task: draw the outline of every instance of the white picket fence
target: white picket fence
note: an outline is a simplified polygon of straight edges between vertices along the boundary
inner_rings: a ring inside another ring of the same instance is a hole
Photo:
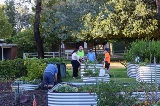
[[[60,57],[60,53],[58,52],[44,52],[44,57],[47,58],[51,58]],[[38,57],[38,53],[23,53],[23,58],[26,59],[24,58],[29,58]],[[71,52],[62,52],[61,55],[61,57],[63,57],[67,59],[68,60],[72,59],[71,58]]]

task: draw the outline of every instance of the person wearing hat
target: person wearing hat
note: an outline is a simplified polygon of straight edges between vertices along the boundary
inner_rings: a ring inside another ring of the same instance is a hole
[[[110,49],[106,48],[104,50],[104,56],[105,56],[104,60],[106,73],[108,73],[111,78],[111,76],[109,71],[110,65],[110,57],[109,50]]]
[[[87,59],[90,61],[94,62],[96,60],[96,56],[92,49],[89,49],[89,51],[87,55]]]

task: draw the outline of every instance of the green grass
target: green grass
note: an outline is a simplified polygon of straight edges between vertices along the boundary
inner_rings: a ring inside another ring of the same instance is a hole
[[[62,81],[65,82],[82,82],[82,80],[79,76],[77,79],[73,79],[72,76],[72,68],[69,68],[66,70],[67,72],[66,78],[63,78]],[[78,74],[80,77],[80,72]]]
[[[111,71],[110,72],[111,76],[112,76],[110,80],[113,81],[117,81],[125,83],[129,83],[136,82],[136,79],[134,78],[129,78],[127,75],[127,73],[126,68],[113,68],[109,70]],[[68,68],[67,70],[67,74],[66,78],[63,78],[62,81],[65,82],[82,82],[82,78],[81,80],[79,76],[78,79],[73,79],[72,76],[72,68]],[[80,71],[78,75],[80,76]]]
[[[112,68],[111,70],[110,68],[110,73],[112,77],[111,78],[110,80],[113,81],[117,81],[125,83],[129,83],[136,82],[136,79],[134,78],[130,78],[127,76],[127,72],[126,68]]]

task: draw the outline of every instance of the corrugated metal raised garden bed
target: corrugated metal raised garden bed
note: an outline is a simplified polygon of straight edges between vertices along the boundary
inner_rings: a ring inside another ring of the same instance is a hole
[[[110,78],[108,74],[105,74],[105,69],[103,68],[103,64],[82,64],[81,67],[81,79],[83,79],[83,82],[100,82],[98,81],[109,82],[110,80]]]
[[[62,82],[53,87],[52,89],[48,91],[47,96],[47,102],[48,106],[82,106],[97,106],[98,104],[98,97],[101,97],[97,95],[96,92],[99,92],[97,88],[97,87],[101,87],[97,84],[99,83],[84,83],[86,82],[78,83],[72,83]],[[157,94],[158,99],[160,97],[160,93],[158,91],[157,93],[155,92],[136,91],[134,92],[122,92],[124,91],[117,93],[117,95],[120,94],[124,95],[124,97],[127,96],[133,98],[133,99],[136,98],[141,101],[144,101],[150,98],[150,100],[154,99]]]
[[[49,90],[47,95],[48,97],[48,106],[63,106],[61,105],[68,106],[92,106],[90,105],[94,106],[97,106],[97,97],[95,93],[90,93],[92,92],[94,87],[92,86],[95,86],[95,83],[68,83],[62,82],[64,83],[60,83],[55,86],[50,90]]]
[[[142,66],[138,67],[138,69],[136,77],[136,81],[140,82],[151,83],[155,83],[157,79],[157,83],[160,83],[160,65],[154,65],[156,66],[152,65],[145,65],[147,66]]]
[[[29,82],[23,81],[16,81],[11,84],[12,91],[21,90],[19,91],[23,90],[21,91],[33,90],[37,89],[39,86],[39,81],[33,81]]]

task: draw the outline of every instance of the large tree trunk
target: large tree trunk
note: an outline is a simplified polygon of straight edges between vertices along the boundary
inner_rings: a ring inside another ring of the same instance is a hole
[[[157,9],[158,21],[158,25],[160,28],[160,0],[156,0]]]
[[[38,54],[38,58],[44,58],[44,56],[43,44],[40,34],[39,28],[40,20],[40,16],[41,10],[42,0],[37,0],[36,9],[35,17],[34,28],[34,35],[37,46]]]

